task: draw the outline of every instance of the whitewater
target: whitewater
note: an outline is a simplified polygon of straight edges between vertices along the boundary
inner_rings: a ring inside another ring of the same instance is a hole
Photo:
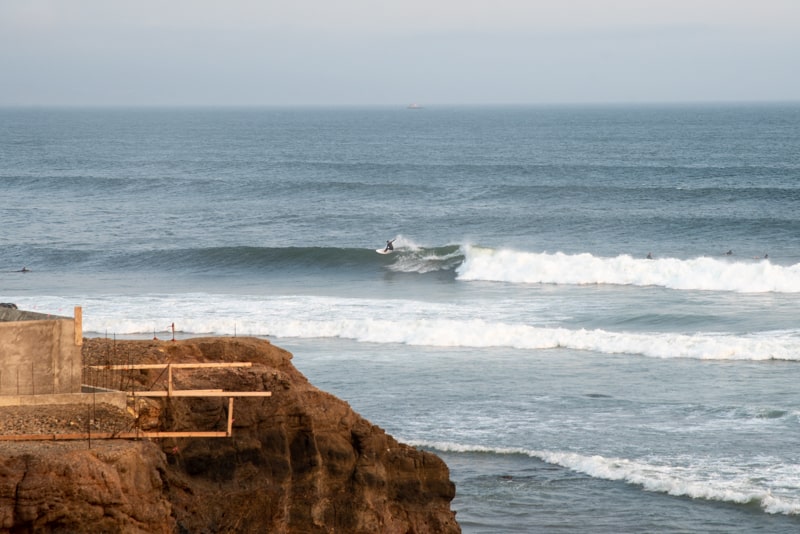
[[[730,291],[748,293],[768,292],[787,293],[800,293],[800,264],[780,265],[759,257],[746,261],[706,257],[686,259],[670,258],[649,259],[635,258],[626,254],[611,258],[594,256],[590,253],[577,254],[525,252],[468,247],[465,253],[466,261],[457,269],[459,280],[480,280],[517,283],[571,284],[577,285],[598,284],[653,286],[682,290]]]

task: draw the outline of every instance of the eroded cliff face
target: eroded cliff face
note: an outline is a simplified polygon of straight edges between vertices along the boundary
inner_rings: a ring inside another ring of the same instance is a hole
[[[164,493],[165,460],[157,445],[145,442],[104,442],[89,450],[85,442],[3,442],[0,446],[0,528],[4,532],[76,532],[169,533],[174,531],[176,523],[171,513],[171,505]]]
[[[77,444],[47,443],[36,446],[69,447],[74,456],[30,453],[8,454],[0,443],[0,525],[5,528],[52,530],[71,525],[102,526],[105,520],[110,531],[140,532],[431,533],[461,532],[449,505],[456,492],[446,465],[435,455],[401,444],[353,411],[347,403],[315,388],[291,364],[291,354],[263,340],[248,338],[203,338],[174,342],[85,340],[84,357],[90,364],[251,361],[253,368],[173,371],[175,389],[223,389],[227,391],[272,391],[272,397],[235,399],[233,437],[163,439],[150,442],[113,442],[120,452],[103,452],[109,442],[94,442],[92,450],[81,450]],[[228,406],[226,398],[174,398],[142,401],[137,408],[138,426],[144,430],[225,430]],[[132,372],[119,379],[126,387],[164,389],[163,371]],[[30,478],[31,494],[49,495],[37,501],[25,498],[25,481],[38,472],[56,473],[54,489],[47,488],[47,474],[36,483]],[[71,498],[75,500],[75,519],[68,519],[64,512]],[[97,488],[97,497],[87,498],[87,487]],[[141,458],[134,468],[129,458]],[[72,530],[99,531],[89,527]]]

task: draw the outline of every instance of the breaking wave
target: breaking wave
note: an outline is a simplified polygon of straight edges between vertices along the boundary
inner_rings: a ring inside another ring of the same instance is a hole
[[[769,292],[790,293],[800,292],[800,264],[781,266],[766,259],[752,260],[705,257],[690,259],[665,258],[652,260],[624,255],[613,257],[601,257],[586,253],[578,254],[521,252],[512,250],[465,246],[465,260],[457,269],[457,279],[464,281],[487,281],[532,284],[554,284],[577,285],[606,284],[644,286],[657,286],[679,290],[702,290],[753,293]]]
[[[533,458],[599,479],[623,482],[639,486],[644,490],[677,496],[742,504],[757,504],[765,513],[792,515],[800,514],[800,500],[790,494],[781,495],[781,488],[789,479],[798,482],[796,470],[790,465],[776,471],[775,466],[756,466],[739,467],[712,464],[680,465],[652,460],[635,460],[597,455],[586,455],[573,452],[462,445],[453,443],[406,440],[411,445],[447,452],[462,453],[482,453],[502,455],[518,454]]]

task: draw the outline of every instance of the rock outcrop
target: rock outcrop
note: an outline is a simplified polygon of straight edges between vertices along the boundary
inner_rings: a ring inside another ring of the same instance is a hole
[[[166,466],[163,456],[153,443],[105,443],[92,450],[87,449],[86,444],[25,442],[21,443],[5,443],[0,446],[0,529],[5,532],[74,532],[169,533],[175,531],[170,502],[164,496],[164,477]]]
[[[227,391],[272,391],[272,397],[236,399],[234,407],[233,436],[228,438],[168,438],[150,441],[93,440],[90,450],[84,442],[50,442],[0,443],[0,528],[13,531],[132,532],[429,533],[461,532],[449,505],[456,492],[446,465],[434,454],[404,445],[355,413],[345,402],[315,388],[291,363],[291,354],[263,340],[251,338],[201,338],[175,342],[84,340],[84,359],[91,364],[109,364],[250,361],[254,367],[172,371],[175,389],[223,389]],[[142,430],[226,430],[228,402],[225,398],[174,398],[147,401],[136,407],[137,420],[130,423]],[[104,380],[120,383],[131,389],[163,389],[165,376],[162,370],[140,370],[121,375],[106,372]]]

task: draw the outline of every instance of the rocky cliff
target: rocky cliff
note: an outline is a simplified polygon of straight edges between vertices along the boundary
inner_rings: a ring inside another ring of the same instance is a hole
[[[170,438],[148,441],[111,440],[86,442],[48,442],[0,443],[0,527],[6,531],[123,532],[434,533],[460,532],[449,504],[456,493],[446,465],[436,455],[401,444],[353,411],[347,403],[315,388],[291,363],[291,354],[263,340],[250,338],[201,338],[175,342],[84,340],[84,360],[90,364],[111,364],[250,361],[254,367],[172,371],[175,389],[224,389],[228,391],[272,391],[272,397],[235,399],[233,433],[230,438]],[[142,430],[226,430],[228,403],[226,398],[174,398],[139,401],[129,425]],[[99,385],[116,385],[128,389],[165,389],[164,370],[142,370],[131,372],[107,371],[87,378]]]

